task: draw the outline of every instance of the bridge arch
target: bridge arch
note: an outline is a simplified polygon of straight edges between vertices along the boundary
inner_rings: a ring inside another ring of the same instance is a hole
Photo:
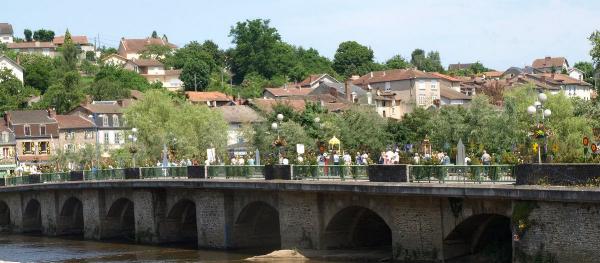
[[[10,214],[10,208],[7,204],[6,202],[0,200],[0,231],[4,231],[3,230],[11,225]]]
[[[357,249],[382,250],[389,251],[391,256],[392,242],[392,231],[385,219],[371,209],[361,206],[349,206],[338,211],[328,222],[321,238],[322,247],[326,249]]]
[[[27,203],[24,210],[23,215],[23,233],[37,233],[42,232],[41,203],[36,199],[30,199]]]
[[[64,203],[60,212],[58,221],[59,229],[59,235],[83,235],[84,228],[83,209],[83,205],[82,201],[75,197],[69,197]]]
[[[113,202],[108,211],[106,218],[105,226],[105,230],[103,238],[108,239],[123,239],[133,241],[135,240],[135,226],[134,207],[134,203],[130,199],[126,198],[120,198]]]
[[[235,221],[233,232],[233,239],[236,247],[245,248],[260,248],[277,249],[281,248],[281,238],[279,218],[279,213],[277,209],[263,201],[255,201],[246,205],[240,212]]]
[[[194,244],[197,247],[198,238],[196,210],[196,206],[195,202],[189,199],[181,199],[169,210],[167,217],[167,222],[163,226],[164,229],[161,231],[167,232],[167,242],[186,243]]]
[[[469,217],[464,220],[453,229],[445,238],[443,242],[444,255],[445,259],[463,258],[474,257],[488,257],[495,262],[512,262],[512,237],[511,222],[510,218],[504,215],[496,214],[477,214]]]

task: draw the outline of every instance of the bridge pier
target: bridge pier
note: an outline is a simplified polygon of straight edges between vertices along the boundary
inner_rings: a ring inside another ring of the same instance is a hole
[[[293,248],[316,249],[320,247],[319,237],[322,229],[319,210],[319,198],[317,193],[309,193],[296,192],[292,193],[279,193],[279,218],[281,233],[281,248]]]
[[[100,240],[101,236],[102,219],[104,216],[105,211],[104,198],[104,194],[103,190],[89,189],[91,190],[85,190],[82,192],[83,212],[83,218],[84,224],[83,233],[85,239]]]
[[[232,246],[233,211],[232,207],[233,199],[232,195],[217,191],[202,191],[202,193],[196,196],[196,217],[198,236],[198,247],[203,248],[216,248],[220,249],[225,248],[231,248]]]

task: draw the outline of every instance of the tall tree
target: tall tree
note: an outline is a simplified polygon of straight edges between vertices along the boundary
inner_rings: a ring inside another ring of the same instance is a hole
[[[588,39],[591,42],[592,48],[590,51],[590,55],[592,58],[592,60],[597,71],[598,70],[600,69],[600,31],[596,30],[596,31],[592,33]]]
[[[429,72],[444,72],[444,69],[441,63],[439,52],[435,51],[431,51],[426,54],[424,50],[420,49],[415,49],[411,54],[411,64],[418,68],[417,69]]]
[[[231,51],[231,68],[234,74],[233,80],[237,83],[241,83],[247,73],[255,72],[266,78],[270,78],[276,75],[279,70],[276,66],[276,61],[278,56],[277,51],[281,41],[281,38],[276,28],[269,26],[270,20],[256,19],[254,20],[247,20],[243,22],[238,22],[235,26],[231,28],[229,36],[232,37],[232,42],[235,46]]]
[[[188,60],[185,64],[183,68],[181,73],[180,78],[183,81],[185,90],[197,91],[201,91],[206,89],[209,85],[210,67],[207,63],[201,60]]]
[[[74,108],[85,99],[81,86],[79,73],[76,71],[71,71],[64,74],[62,79],[57,83],[50,86],[42,98],[38,106],[44,108],[48,108],[52,107],[56,109],[57,113],[62,114],[66,113]]]
[[[405,69],[411,66],[411,65],[405,58],[400,55],[396,55],[386,61],[385,66],[386,69]]]
[[[76,70],[77,66],[78,58],[78,56],[81,51],[77,45],[73,42],[71,35],[68,29],[65,31],[64,44],[62,45],[60,50],[64,59],[67,70]]]
[[[171,53],[172,49],[170,47],[166,45],[154,44],[150,44],[145,47],[141,52],[140,57],[142,58],[151,59],[164,60],[167,55]]]
[[[55,34],[54,31],[50,30],[42,29],[38,29],[40,30],[36,30],[33,34],[33,40],[37,41],[46,42],[51,42],[54,38]]]
[[[27,42],[31,42],[32,40],[32,31],[29,29],[25,29],[24,31],[25,41]]]
[[[21,65],[24,67],[26,74],[24,74],[24,83],[26,86],[30,86],[42,93],[44,93],[51,84],[52,80],[52,73],[55,69],[55,66],[51,57],[35,54],[21,54],[20,57],[21,61]]]
[[[373,51],[368,47],[362,45],[354,41],[341,42],[335,54],[332,67],[337,73],[343,77],[349,77],[353,75],[364,75],[373,69],[374,57]]]
[[[3,113],[8,110],[24,109],[27,105],[27,100],[29,96],[34,94],[34,90],[27,86],[23,86],[20,80],[15,77],[9,69],[0,69],[0,113]]]

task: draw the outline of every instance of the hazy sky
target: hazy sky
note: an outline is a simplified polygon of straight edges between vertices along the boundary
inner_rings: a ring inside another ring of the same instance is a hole
[[[548,56],[564,56],[573,64],[578,61],[590,60],[589,53],[590,45],[587,38],[593,30],[600,29],[600,0],[575,0],[571,1],[551,0],[507,0],[503,1],[465,0],[440,1],[430,0],[397,1],[309,0],[282,1],[270,0],[252,0],[208,1],[174,0],[145,1],[137,0],[70,1],[63,0],[13,1],[3,0],[0,6],[3,11],[1,19],[12,24],[16,34],[22,38],[23,29],[49,28],[61,35],[67,27],[74,34],[86,34],[92,42],[96,36],[102,45],[117,46],[121,37],[136,38],[147,37],[154,30],[167,35],[170,41],[181,46],[190,41],[211,39],[222,47],[230,47],[229,29],[238,21],[257,18],[271,19],[271,25],[278,29],[284,41],[296,45],[316,48],[325,56],[332,58],[340,42],[348,40],[355,40],[372,48],[378,61],[384,61],[397,53],[409,58],[412,49],[439,50],[444,66],[450,63],[480,61],[486,66],[501,70],[511,66],[522,66],[530,63],[534,58]]]

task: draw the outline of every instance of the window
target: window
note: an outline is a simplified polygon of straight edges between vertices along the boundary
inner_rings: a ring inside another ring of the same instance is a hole
[[[106,127],[109,126],[109,120],[107,115],[103,115],[102,118],[102,126]]]
[[[74,152],[75,150],[75,145],[71,144],[68,144],[64,145],[64,150],[67,152]]]
[[[418,80],[417,82],[417,86],[419,89],[420,90],[425,90],[425,88],[424,81],[422,80]]]
[[[93,132],[91,131],[85,131],[85,139],[93,139]]]
[[[109,137],[109,133],[104,133],[104,144],[109,144],[110,142]]]
[[[22,147],[23,145],[23,154],[34,154],[34,143],[32,142],[23,142]]]
[[[67,131],[65,134],[65,138],[68,140],[73,140],[74,138],[75,133],[72,131]]]
[[[10,149],[6,147],[5,147],[1,150],[3,150],[2,153],[2,157],[5,158],[9,158],[10,156]]]
[[[425,105],[426,103],[426,99],[424,94],[420,94],[419,96],[418,94],[418,102],[417,100],[418,105]]]
[[[40,135],[46,135],[46,127],[45,125],[41,125],[40,128]]]
[[[431,89],[433,90],[437,89],[437,80],[431,80]]]
[[[50,154],[48,144],[48,142],[39,142],[38,145],[38,154]]]
[[[115,144],[121,144],[121,137],[122,137],[120,132],[116,132],[115,135]]]
[[[31,129],[29,125],[25,125],[24,128],[24,132],[25,136],[31,136]]]
[[[434,94],[431,98],[433,102],[434,101],[437,100],[437,96],[435,95]]]
[[[9,139],[8,132],[2,132],[2,142],[6,142],[4,143],[8,142]]]
[[[119,127],[119,119],[118,115],[113,115],[113,127]]]

